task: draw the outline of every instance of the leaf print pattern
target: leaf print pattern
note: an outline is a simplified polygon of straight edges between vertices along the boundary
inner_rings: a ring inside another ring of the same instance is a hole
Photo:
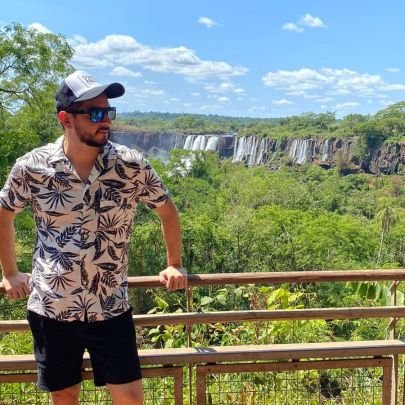
[[[75,226],[71,226],[66,228],[65,229],[65,230],[59,234],[60,235],[56,237],[56,239],[58,246],[63,247],[71,240],[76,233],[77,231]]]
[[[168,200],[168,192],[150,165],[137,151],[110,142],[101,148],[88,183],[83,184],[64,154],[62,146],[63,138],[59,138],[56,142],[36,149],[18,159],[0,193],[0,205],[11,211],[19,212],[31,203],[35,219],[37,236],[33,254],[32,291],[28,303],[29,310],[54,319],[66,321],[80,320],[97,321],[111,318],[129,310],[127,273],[129,244],[131,238],[134,210],[138,201],[153,209],[162,205]]]

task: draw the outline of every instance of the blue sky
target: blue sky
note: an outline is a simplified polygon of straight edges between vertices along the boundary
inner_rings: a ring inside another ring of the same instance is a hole
[[[14,22],[64,35],[76,51],[72,64],[91,73],[101,82],[120,81],[127,87],[126,95],[113,102],[120,111],[159,111],[259,117],[279,117],[311,112],[335,111],[338,117],[352,113],[371,114],[405,98],[405,1],[401,0],[248,0],[135,0],[97,1],[11,0],[1,4],[0,25]]]

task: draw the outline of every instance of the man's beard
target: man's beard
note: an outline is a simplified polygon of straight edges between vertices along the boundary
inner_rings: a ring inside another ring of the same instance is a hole
[[[81,142],[87,145],[87,146],[96,147],[101,147],[105,146],[108,142],[111,132],[109,128],[107,137],[103,140],[102,141],[98,141],[95,139],[97,135],[97,131],[95,134],[90,134],[87,132],[83,132],[77,131],[77,134]],[[101,131],[104,128],[100,128]]]

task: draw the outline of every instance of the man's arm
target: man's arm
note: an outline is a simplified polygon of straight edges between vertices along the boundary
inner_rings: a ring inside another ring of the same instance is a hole
[[[31,293],[28,284],[30,275],[25,273],[19,272],[17,267],[15,247],[15,240],[14,219],[16,214],[0,206],[0,262],[2,269],[3,278],[2,279],[2,285],[5,289],[8,297],[12,299],[20,299],[25,297]]]
[[[187,272],[182,268],[181,249],[181,236],[179,216],[177,210],[170,197],[164,205],[155,209],[154,210],[160,218],[163,236],[165,241],[167,256],[167,268],[159,274],[161,283],[165,285],[167,289],[174,290],[181,289],[187,287]]]

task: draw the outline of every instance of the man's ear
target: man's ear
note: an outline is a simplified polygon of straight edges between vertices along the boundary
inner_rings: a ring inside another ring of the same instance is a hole
[[[71,126],[71,121],[69,116],[67,112],[65,111],[61,111],[59,112],[58,113],[58,119],[62,126],[66,128],[70,128]]]

